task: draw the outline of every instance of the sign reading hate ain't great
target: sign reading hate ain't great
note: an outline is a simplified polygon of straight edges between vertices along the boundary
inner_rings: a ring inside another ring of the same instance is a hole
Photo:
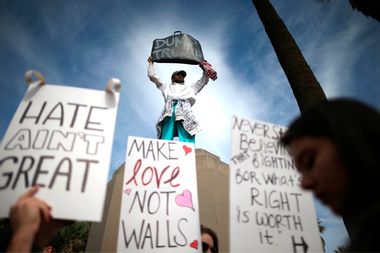
[[[117,252],[141,252],[168,253],[173,252],[190,253],[201,252],[199,216],[194,144],[189,143],[133,137],[128,137],[127,155],[124,170],[124,179],[118,238]]]
[[[234,116],[232,126],[232,157],[230,163],[230,252],[314,252],[323,252],[311,193],[303,191],[300,187],[300,176],[296,170],[294,162],[288,154],[286,149],[279,143],[279,138],[283,135],[285,128],[278,125],[240,118]]]
[[[0,217],[7,217],[11,206],[30,186],[37,185],[41,187],[36,196],[47,202],[52,208],[52,218],[97,221],[101,220],[105,195],[115,123],[119,98],[119,93],[53,85],[43,85],[33,84],[30,85],[13,118],[1,143],[0,158]]]

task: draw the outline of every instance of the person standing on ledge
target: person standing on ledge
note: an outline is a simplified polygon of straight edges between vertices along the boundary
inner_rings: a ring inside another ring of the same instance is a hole
[[[172,74],[170,86],[164,83],[155,75],[152,58],[148,56],[148,77],[162,93],[165,101],[165,105],[156,125],[157,132],[157,136],[159,139],[170,140],[178,136],[180,141],[185,142],[195,143],[195,136],[200,130],[200,126],[193,113],[191,108],[194,104],[196,100],[196,96],[208,82],[210,78],[214,80],[217,78],[216,73],[208,62],[204,60],[199,64],[203,71],[203,75],[198,81],[191,85],[186,85],[185,82],[186,72],[183,70],[176,71]]]

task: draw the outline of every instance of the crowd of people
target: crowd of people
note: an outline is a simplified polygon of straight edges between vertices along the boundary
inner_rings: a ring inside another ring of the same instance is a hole
[[[349,251],[380,251],[379,241],[380,237],[376,230],[380,223],[377,218],[380,214],[380,189],[377,185],[380,175],[379,161],[380,157],[380,115],[378,111],[362,103],[348,99],[336,99],[329,101],[325,101],[309,109],[292,123],[280,141],[284,145],[288,147],[289,153],[293,158],[297,168],[302,176],[301,187],[314,192],[316,197],[331,208],[337,214],[342,215],[350,237]],[[11,229],[9,233],[1,232],[0,248],[1,252],[52,252],[54,246],[50,243],[56,235],[60,228],[71,223],[67,221],[52,219],[50,205],[35,196],[39,188],[35,186],[27,190],[10,209],[10,221]],[[217,234],[211,229],[202,225],[201,229],[202,245],[203,252],[219,253]]]
[[[316,197],[331,208],[335,213],[342,216],[350,237],[349,251],[375,251],[380,252],[380,236],[376,230],[380,223],[377,218],[380,214],[380,189],[377,185],[380,175],[380,115],[378,111],[360,102],[350,99],[335,99],[328,101],[323,101],[304,112],[290,124],[289,128],[281,138],[280,142],[287,147],[302,177],[300,184],[302,188],[313,191]],[[52,219],[50,205],[35,196],[39,189],[35,186],[27,190],[10,209],[10,225],[4,227],[0,234],[0,252],[53,252],[58,249],[54,244],[54,240],[59,230],[72,222],[61,220]],[[195,96],[207,84],[210,73],[204,70],[202,78],[191,86],[183,85],[186,74],[184,70],[173,72],[171,85],[166,85],[158,79],[154,72],[152,59],[148,57],[148,76],[163,93],[165,100],[165,107],[157,124],[158,138],[171,140],[175,136],[179,136],[180,141],[194,142],[195,135],[200,129],[190,108],[195,103]],[[215,231],[205,226],[201,226],[202,250],[208,253],[219,253],[218,239]]]

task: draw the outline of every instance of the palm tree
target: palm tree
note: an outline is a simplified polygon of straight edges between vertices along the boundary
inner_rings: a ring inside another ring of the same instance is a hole
[[[349,0],[350,3],[354,11],[356,9],[361,12],[366,16],[370,16],[380,22],[380,1],[376,0]],[[329,1],[330,0],[317,0],[321,2]]]
[[[303,56],[295,41],[284,23],[278,15],[276,11],[269,1],[270,0],[252,0],[252,2],[255,7],[278,58],[279,62],[283,69],[291,87],[299,107],[301,113],[309,107],[327,99],[318,81]]]
[[[322,234],[326,231],[326,227],[323,225],[322,224],[321,220],[318,218],[317,220],[319,231],[321,235],[321,239],[323,248],[323,252],[325,252],[326,243],[323,237],[322,238]]]
[[[378,0],[349,0],[350,3],[354,10],[356,9],[363,13],[364,15],[369,16],[370,16],[380,22],[380,1]]]
[[[61,244],[62,252],[70,253],[75,252],[84,252],[86,247],[88,237],[91,226],[91,222],[76,222],[69,226],[63,228],[59,231],[59,235],[61,239],[62,243]]]

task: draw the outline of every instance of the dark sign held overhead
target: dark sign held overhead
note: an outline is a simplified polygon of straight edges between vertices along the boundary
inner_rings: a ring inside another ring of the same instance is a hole
[[[175,31],[174,34],[168,37],[160,39],[155,39],[153,42],[151,55],[153,62],[168,63],[176,63],[193,64],[195,65],[200,63],[204,59],[200,43],[195,39],[191,36],[187,34],[180,31]]]

